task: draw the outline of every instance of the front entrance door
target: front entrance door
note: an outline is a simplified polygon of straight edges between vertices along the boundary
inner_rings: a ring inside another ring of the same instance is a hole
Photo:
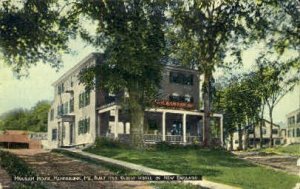
[[[70,144],[71,146],[74,142],[74,124],[72,123],[70,123],[70,128],[69,126],[70,130]]]

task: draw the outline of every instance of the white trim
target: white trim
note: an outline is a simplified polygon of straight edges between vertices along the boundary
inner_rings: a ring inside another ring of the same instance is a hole
[[[111,110],[116,110],[114,109],[119,108],[121,107],[117,105],[113,105],[99,110],[98,109],[98,114],[99,114],[110,111]]]
[[[90,53],[89,55],[84,58],[78,63],[66,72],[58,79],[54,82],[52,84],[53,88],[55,86],[62,81],[66,80],[68,77],[80,68],[91,59],[96,57],[96,55],[100,55],[102,53]]]

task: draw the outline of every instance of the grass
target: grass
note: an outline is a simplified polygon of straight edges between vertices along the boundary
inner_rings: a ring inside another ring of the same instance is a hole
[[[133,170],[120,166],[113,164],[108,163],[97,159],[90,158],[80,154],[73,152],[65,150],[59,149],[54,149],[50,152],[59,153],[65,155],[69,157],[81,160],[92,164],[99,165],[100,165],[105,168],[118,175],[142,175],[140,172]],[[156,189],[206,189],[203,187],[197,186],[189,184],[174,183],[162,182],[151,182],[151,185]]]
[[[264,152],[270,154],[283,154],[295,156],[300,156],[300,144],[290,144],[292,145],[284,146],[280,146],[272,148],[268,148],[258,149],[252,150],[255,151]]]
[[[165,145],[159,145],[156,147],[141,151],[141,150],[130,149],[121,145],[114,145],[114,147],[107,146],[104,142],[98,141],[95,145],[85,150],[88,152],[105,156],[134,163],[175,173],[182,174],[186,174],[203,175],[205,179],[248,189],[252,189],[256,188],[263,189],[276,188],[280,189],[285,188],[293,188],[300,180],[297,176],[259,166],[238,158],[227,151],[215,149],[202,149],[194,147],[169,147]]]

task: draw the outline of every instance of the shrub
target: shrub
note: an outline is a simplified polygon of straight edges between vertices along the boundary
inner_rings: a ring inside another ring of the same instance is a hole
[[[100,147],[115,148],[123,148],[126,146],[122,144],[121,144],[119,140],[111,139],[107,137],[99,137],[101,138],[97,138],[94,145],[96,148]]]

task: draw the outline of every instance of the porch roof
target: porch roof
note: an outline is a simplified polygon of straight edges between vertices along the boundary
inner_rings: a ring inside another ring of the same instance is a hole
[[[162,112],[169,113],[180,114],[193,115],[204,116],[204,112],[202,111],[184,110],[176,109],[158,108],[146,108],[146,111],[149,112],[159,112],[164,113]],[[98,110],[99,115],[100,114],[111,110],[117,109],[115,108],[121,109],[121,106],[114,104],[112,105]],[[216,117],[223,118],[223,114],[213,113],[212,112],[211,117]]]

